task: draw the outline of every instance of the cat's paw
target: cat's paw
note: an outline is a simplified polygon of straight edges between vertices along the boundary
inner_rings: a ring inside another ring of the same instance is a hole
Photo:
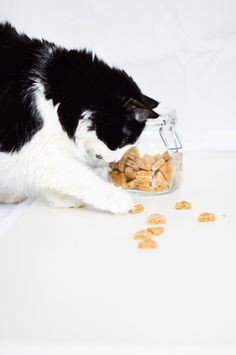
[[[134,203],[130,195],[125,191],[120,188],[116,188],[111,190],[107,197],[108,198],[107,203],[107,207],[103,208],[114,214],[123,214],[128,213],[130,209],[134,208]]]

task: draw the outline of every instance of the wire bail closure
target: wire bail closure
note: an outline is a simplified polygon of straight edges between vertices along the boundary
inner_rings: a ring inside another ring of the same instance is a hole
[[[163,119],[161,123],[160,124],[159,132],[163,142],[167,149],[170,150],[178,152],[178,150],[182,148],[182,145],[178,135],[175,128],[176,121],[177,123],[176,111],[172,109],[169,109],[169,113],[168,111],[162,114],[160,112],[160,115]]]

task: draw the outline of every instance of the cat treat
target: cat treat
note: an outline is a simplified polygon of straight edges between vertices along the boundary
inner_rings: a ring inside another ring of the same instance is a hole
[[[158,243],[154,240],[151,238],[155,236],[159,236],[164,232],[164,228],[163,226],[159,226],[157,227],[149,227],[145,229],[142,229],[138,231],[134,234],[134,239],[136,240],[140,240],[139,245],[138,243],[138,248],[143,249],[153,249],[158,247]],[[165,216],[158,214],[154,214],[150,215],[147,220],[148,225],[149,224],[162,224],[166,223],[166,219]]]
[[[166,222],[166,217],[163,215],[156,213],[155,213],[151,215],[147,218],[147,224],[152,224],[150,225],[159,224],[165,224]]]
[[[198,218],[198,221],[201,222],[211,222],[215,221],[215,215],[212,213],[205,212],[205,213],[200,214]]]
[[[160,226],[158,227],[151,227],[147,228],[148,233],[149,232],[154,236],[158,236],[162,234],[163,232],[164,234],[164,227]]]
[[[137,190],[145,192],[164,192],[168,190],[172,183],[173,173],[172,159],[167,151],[162,155],[160,154],[153,155],[146,154],[141,157],[139,152],[136,147],[132,147],[125,153],[121,160],[117,163],[111,163],[110,166],[111,169],[110,174],[112,180],[115,185],[120,186],[126,189]],[[118,172],[124,173],[124,177],[123,175],[122,179]]]
[[[177,209],[181,209],[190,210],[192,207],[191,203],[186,201],[179,201],[181,202],[176,202],[175,207]]]
[[[144,206],[142,204],[138,204],[136,205],[129,211],[131,214],[135,214],[140,213],[144,211]]]
[[[155,241],[151,239],[147,239],[140,241],[138,245],[139,248],[142,249],[154,249],[158,248],[158,243]]]
[[[150,239],[152,237],[152,233],[146,229],[141,229],[143,230],[140,230],[134,234],[134,238],[135,240],[139,240]]]
[[[152,239],[153,237],[162,235],[164,233],[165,229],[162,225],[161,227],[160,224],[165,224],[166,222],[166,217],[163,215],[156,213],[152,213],[154,214],[149,215],[147,219],[146,218],[146,223],[154,226],[143,229],[142,229],[138,231],[134,234],[133,238],[140,241],[138,244],[138,248],[143,249],[153,249],[158,247],[158,243],[154,240]],[[215,215],[214,213],[204,212],[206,213],[201,213],[198,218],[199,223],[200,222],[214,222],[215,220]],[[192,206],[190,202],[185,201],[181,201],[176,203],[175,208],[180,209],[185,209],[189,210]],[[139,210],[139,208],[136,209]]]

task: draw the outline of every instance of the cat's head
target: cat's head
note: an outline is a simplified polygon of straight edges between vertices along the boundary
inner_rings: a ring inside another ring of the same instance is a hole
[[[70,138],[74,140],[77,146],[90,161],[94,160],[95,162],[102,161],[108,162],[117,161],[121,158],[125,151],[135,144],[142,132],[148,118],[157,118],[159,115],[152,110],[158,106],[158,102],[144,95],[134,80],[123,70],[110,66],[91,52],[84,50],[79,51],[73,50],[58,49],[51,55],[46,70],[47,85],[46,90],[46,99],[52,98],[54,105],[59,103],[58,112],[60,123]]]
[[[122,156],[131,146],[135,144],[144,129],[147,118],[157,118],[159,115],[155,112],[152,109],[158,106],[158,102],[140,93],[136,94],[136,98],[124,96],[119,96],[111,102],[99,105],[95,110],[85,110],[82,114],[82,120],[80,120],[76,135],[76,139],[81,146],[82,143],[88,159],[93,165],[100,165],[104,162],[108,163],[114,161],[120,160]]]

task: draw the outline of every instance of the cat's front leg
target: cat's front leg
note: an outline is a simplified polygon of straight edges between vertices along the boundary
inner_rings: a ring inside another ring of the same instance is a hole
[[[127,192],[98,177],[93,171],[81,163],[71,158],[64,158],[60,157],[60,162],[56,163],[55,160],[50,162],[50,166],[44,168],[41,174],[36,174],[39,178],[36,183],[40,192],[45,195],[45,191],[51,191],[56,195],[61,197],[67,195],[70,197],[70,201],[63,201],[70,204],[68,207],[75,207],[77,206],[70,205],[71,199],[75,198],[75,205],[77,200],[82,201],[86,204],[91,205],[98,209],[111,212],[117,214],[127,213],[134,205],[131,197]]]

